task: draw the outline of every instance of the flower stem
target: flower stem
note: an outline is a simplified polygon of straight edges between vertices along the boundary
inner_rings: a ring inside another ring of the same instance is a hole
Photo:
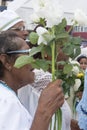
[[[62,124],[62,112],[60,108],[57,110],[58,123],[58,130],[61,130]]]
[[[55,79],[55,43],[53,42],[51,46],[52,52],[52,81],[56,80]]]
[[[56,111],[55,115],[54,128],[53,130],[61,130],[62,122],[62,113],[60,108]],[[55,73],[55,63],[56,65],[55,56],[55,48],[56,50],[55,46],[55,42],[53,42],[51,46],[52,54],[52,80],[53,82],[56,78]],[[52,122],[51,121],[51,123],[52,123]]]

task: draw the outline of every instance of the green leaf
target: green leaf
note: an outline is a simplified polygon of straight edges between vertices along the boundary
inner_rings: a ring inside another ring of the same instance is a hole
[[[67,62],[64,61],[58,61],[57,64],[63,65]]]
[[[70,44],[67,43],[63,49],[63,52],[68,55],[72,55],[70,54],[74,53],[74,46]]]
[[[67,22],[65,18],[64,18],[60,24],[59,22],[59,24],[54,26],[54,32],[56,33],[54,33],[56,36],[61,33],[65,32],[65,28],[67,24]]]
[[[51,65],[51,61],[47,61],[44,59],[36,59],[35,62],[32,63],[32,66],[35,68],[40,69],[40,68],[44,70],[45,71],[47,71],[49,68],[50,63]]]
[[[45,26],[46,25],[45,18],[40,18],[40,22],[39,22],[41,26]]]
[[[56,36],[51,34],[45,33],[42,35],[44,38],[48,43],[54,40],[55,37]]]
[[[38,53],[39,52],[41,52],[43,48],[43,44],[40,45],[36,47],[33,47],[30,52],[29,55],[30,56],[32,56]]]
[[[70,37],[71,42],[75,45],[79,45],[80,47],[81,39],[80,37]]]
[[[24,65],[29,64],[35,61],[34,60],[33,58],[28,56],[29,55],[24,55],[19,57],[18,57],[14,65],[14,67],[19,68],[23,67]]]
[[[58,34],[56,37],[56,41],[59,39],[68,38],[69,37],[68,33],[60,33],[62,34]]]
[[[46,53],[46,55],[51,57],[52,56],[51,51],[51,47],[49,45],[45,45],[47,46],[44,46],[41,52],[42,58],[44,59],[45,55]]]
[[[38,40],[38,36],[39,37],[37,33],[33,32],[32,31],[29,35],[29,39],[32,44],[36,44]]]
[[[72,69],[72,65],[68,64],[65,65],[63,70],[64,74],[69,74],[70,73]]]
[[[77,46],[76,45],[75,50],[73,54],[73,58],[76,58],[80,53],[81,55],[81,48]]]

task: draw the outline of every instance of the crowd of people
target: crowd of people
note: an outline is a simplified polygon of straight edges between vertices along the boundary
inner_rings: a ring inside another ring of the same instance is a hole
[[[51,119],[52,117],[52,123],[54,123],[54,114],[58,108],[61,108],[62,112],[62,129],[60,130],[85,130],[87,129],[86,124],[86,112],[83,112],[86,110],[86,106],[82,105],[83,103],[84,105],[83,99],[87,97],[83,94],[82,99],[77,108],[78,116],[78,120],[72,119],[72,116],[69,104],[67,102],[64,98],[64,96],[62,88],[62,81],[59,79],[53,82],[52,81],[52,77],[51,72],[45,72],[42,70],[33,69],[31,65],[32,64],[28,64],[19,69],[15,68],[14,65],[16,59],[21,55],[29,54],[29,52],[25,50],[29,50],[30,46],[29,45],[29,41],[27,44],[27,38],[29,34],[29,30],[26,30],[24,21],[15,12],[11,10],[6,10],[0,13],[0,68],[1,66],[0,73],[0,130],[36,130],[34,129],[41,130],[48,130]],[[79,55],[76,60],[80,63],[80,67],[85,71],[87,66],[87,57],[82,55]],[[61,58],[67,60],[67,56],[63,55],[63,53],[61,49],[60,54],[58,60],[61,60]],[[81,114],[85,115],[85,126],[81,125],[80,126],[81,121],[82,123],[83,124],[84,120],[83,118],[83,122],[81,119]],[[85,77],[85,82],[87,82],[86,79]],[[82,110],[81,108],[80,106],[82,106]]]

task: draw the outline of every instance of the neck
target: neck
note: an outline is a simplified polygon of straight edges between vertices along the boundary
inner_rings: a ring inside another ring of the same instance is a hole
[[[4,83],[5,84],[10,88],[17,94],[17,90],[14,83],[14,86],[11,81],[10,83],[9,81],[2,78],[2,80],[0,77],[0,82]]]

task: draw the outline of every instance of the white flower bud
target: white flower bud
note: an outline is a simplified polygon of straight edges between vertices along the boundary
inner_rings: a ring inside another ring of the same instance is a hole
[[[77,91],[81,84],[81,80],[79,79],[75,79],[74,91]]]
[[[80,72],[78,66],[73,66],[72,72],[76,75]]]

